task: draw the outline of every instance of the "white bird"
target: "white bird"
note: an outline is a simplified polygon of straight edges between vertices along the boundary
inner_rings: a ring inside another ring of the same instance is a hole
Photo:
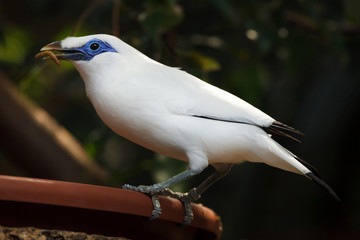
[[[164,65],[151,59],[114,36],[102,34],[79,37],[69,37],[61,41],[52,43],[42,48],[41,51],[57,51],[57,58],[61,60],[68,60],[74,64],[85,83],[86,92],[100,118],[116,133],[144,147],[164,155],[190,163],[189,169],[163,182],[149,186],[142,185],[137,187],[127,185],[123,188],[143,192],[153,196],[154,210],[152,216],[156,217],[161,214],[161,209],[157,198],[159,194],[174,196],[182,200],[185,204],[186,214],[185,223],[189,223],[193,219],[190,202],[199,199],[201,194],[216,181],[227,174],[233,165],[245,161],[266,163],[271,166],[306,176],[322,186],[333,196],[338,199],[336,193],[321,179],[314,168],[274,141],[269,134],[277,134],[293,138],[289,133],[301,133],[293,128],[279,122],[243,100],[227,92],[205,82],[182,70]],[[167,189],[173,184],[202,172],[210,163],[217,171],[196,188],[191,189],[189,193],[183,194],[174,193]]]

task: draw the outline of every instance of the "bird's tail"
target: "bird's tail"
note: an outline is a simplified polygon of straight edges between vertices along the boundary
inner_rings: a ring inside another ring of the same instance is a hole
[[[338,196],[329,185],[324,182],[320,177],[316,175],[312,172],[311,171],[308,173],[306,173],[307,178],[308,177],[316,183],[322,187],[329,192],[330,195],[334,197],[337,201],[340,201],[340,198]]]
[[[303,175],[307,177],[319,185],[330,193],[335,199],[339,201],[339,197],[337,195],[321,178],[317,170],[310,164],[301,159],[278,143],[267,135],[263,135],[262,141],[258,140],[258,146],[264,150],[263,152],[264,154],[259,155],[254,162],[263,162],[271,166],[287,171]],[[291,128],[286,125],[282,124],[278,124],[280,127],[290,131],[298,133],[298,131]],[[257,151],[258,155],[261,151]],[[265,133],[267,132],[263,129]],[[275,131],[274,129],[271,131]]]
[[[283,147],[279,144],[274,141],[276,144],[289,154],[293,158],[304,167],[309,171],[304,171],[304,168],[300,169],[297,169],[300,171],[306,176],[313,181],[319,185],[327,191],[328,191],[330,195],[334,197],[337,201],[340,201],[340,199],[336,193],[334,191],[325,181],[321,179],[320,175],[316,168],[314,167],[310,164],[302,159],[298,157],[288,150]]]

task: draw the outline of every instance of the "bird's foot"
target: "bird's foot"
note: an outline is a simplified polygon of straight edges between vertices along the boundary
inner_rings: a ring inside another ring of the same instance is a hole
[[[147,194],[151,196],[153,207],[152,216],[150,219],[150,220],[154,220],[158,218],[161,214],[162,213],[162,209],[160,204],[159,197],[160,192],[164,189],[160,184],[148,185],[150,186],[143,185],[135,186],[127,184],[122,185],[122,189],[130,190],[139,192]]]
[[[191,205],[192,202],[198,200],[201,196],[201,195],[197,193],[196,188],[191,189],[190,191],[186,193],[174,192],[171,190],[167,188],[166,188],[160,192],[160,195],[172,197],[177,199],[184,203],[185,213],[184,221],[183,225],[185,226],[189,225],[192,221],[194,217],[194,216]]]
[[[161,184],[146,185],[132,186],[134,185],[124,184],[122,187],[122,189],[130,190],[135,191],[152,195],[154,195],[160,192],[165,188],[161,186]]]
[[[162,213],[162,210],[159,199],[159,195],[156,194],[151,196],[152,200],[153,208],[152,213],[152,217],[148,220],[154,220],[158,218]]]
[[[134,186],[128,184],[124,184],[122,188],[128,190],[136,191],[150,195],[152,200],[153,207],[152,216],[149,220],[154,220],[158,218],[161,214],[162,210],[159,199],[159,195],[171,197],[180,200],[184,205],[185,211],[184,226],[189,225],[192,221],[194,217],[191,205],[192,202],[197,200],[202,196],[196,192],[196,188],[191,189],[190,191],[186,193],[174,192],[168,188],[163,188],[158,184],[147,186],[144,185]]]

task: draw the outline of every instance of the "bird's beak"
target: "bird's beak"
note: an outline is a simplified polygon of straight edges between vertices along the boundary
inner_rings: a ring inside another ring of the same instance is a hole
[[[60,60],[76,61],[81,60],[88,60],[88,57],[84,51],[80,48],[63,48],[60,41],[59,41],[48,44],[42,48],[41,48],[40,52],[35,56],[36,58],[43,57],[45,58],[43,59],[52,59],[59,67],[60,65],[59,59]]]
[[[39,50],[42,51],[46,51],[59,50],[63,50],[63,48],[61,46],[61,42],[59,41],[55,42],[53,42],[47,45],[41,49]]]
[[[53,42],[47,45],[40,49],[42,50],[39,51],[47,51],[60,50],[60,51],[64,49],[61,46],[61,42],[59,41],[55,41],[57,42]]]
[[[35,58],[39,58],[41,57],[45,60],[49,60],[49,59],[53,60],[56,64],[56,65],[60,66],[60,61],[58,60],[65,60],[66,58],[65,54],[61,54],[62,51],[64,51],[64,50],[61,46],[61,42],[53,42],[43,47],[38,54],[36,54]],[[54,54],[53,51],[56,51],[60,53],[60,54]]]
[[[68,52],[68,50],[61,47],[61,43],[60,41],[56,41],[49,44],[40,49],[40,53],[43,52],[49,52],[47,51],[54,52],[55,50],[56,54],[54,54],[58,60],[66,60],[66,52]]]

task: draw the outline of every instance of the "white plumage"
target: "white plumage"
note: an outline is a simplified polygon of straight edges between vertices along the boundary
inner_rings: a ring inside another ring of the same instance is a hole
[[[311,165],[306,164],[273,140],[265,130],[282,135],[289,135],[283,131],[298,132],[293,129],[276,121],[271,117],[239,98],[227,92],[209,84],[177,68],[169,67],[152,60],[114,36],[101,34],[82,37],[70,37],[46,46],[41,50],[56,50],[60,52],[59,59],[71,60],[84,80],[87,94],[98,114],[105,123],[114,131],[120,135],[140,145],[159,153],[184,161],[188,161],[192,175],[199,173],[210,164],[218,168],[219,164],[233,164],[245,161],[256,162],[262,162],[275,167],[292,172],[305,175],[319,183],[336,196],[328,186],[312,173]],[[93,53],[91,47],[95,48],[94,42],[101,46]],[[159,192],[168,185],[161,185]]]

